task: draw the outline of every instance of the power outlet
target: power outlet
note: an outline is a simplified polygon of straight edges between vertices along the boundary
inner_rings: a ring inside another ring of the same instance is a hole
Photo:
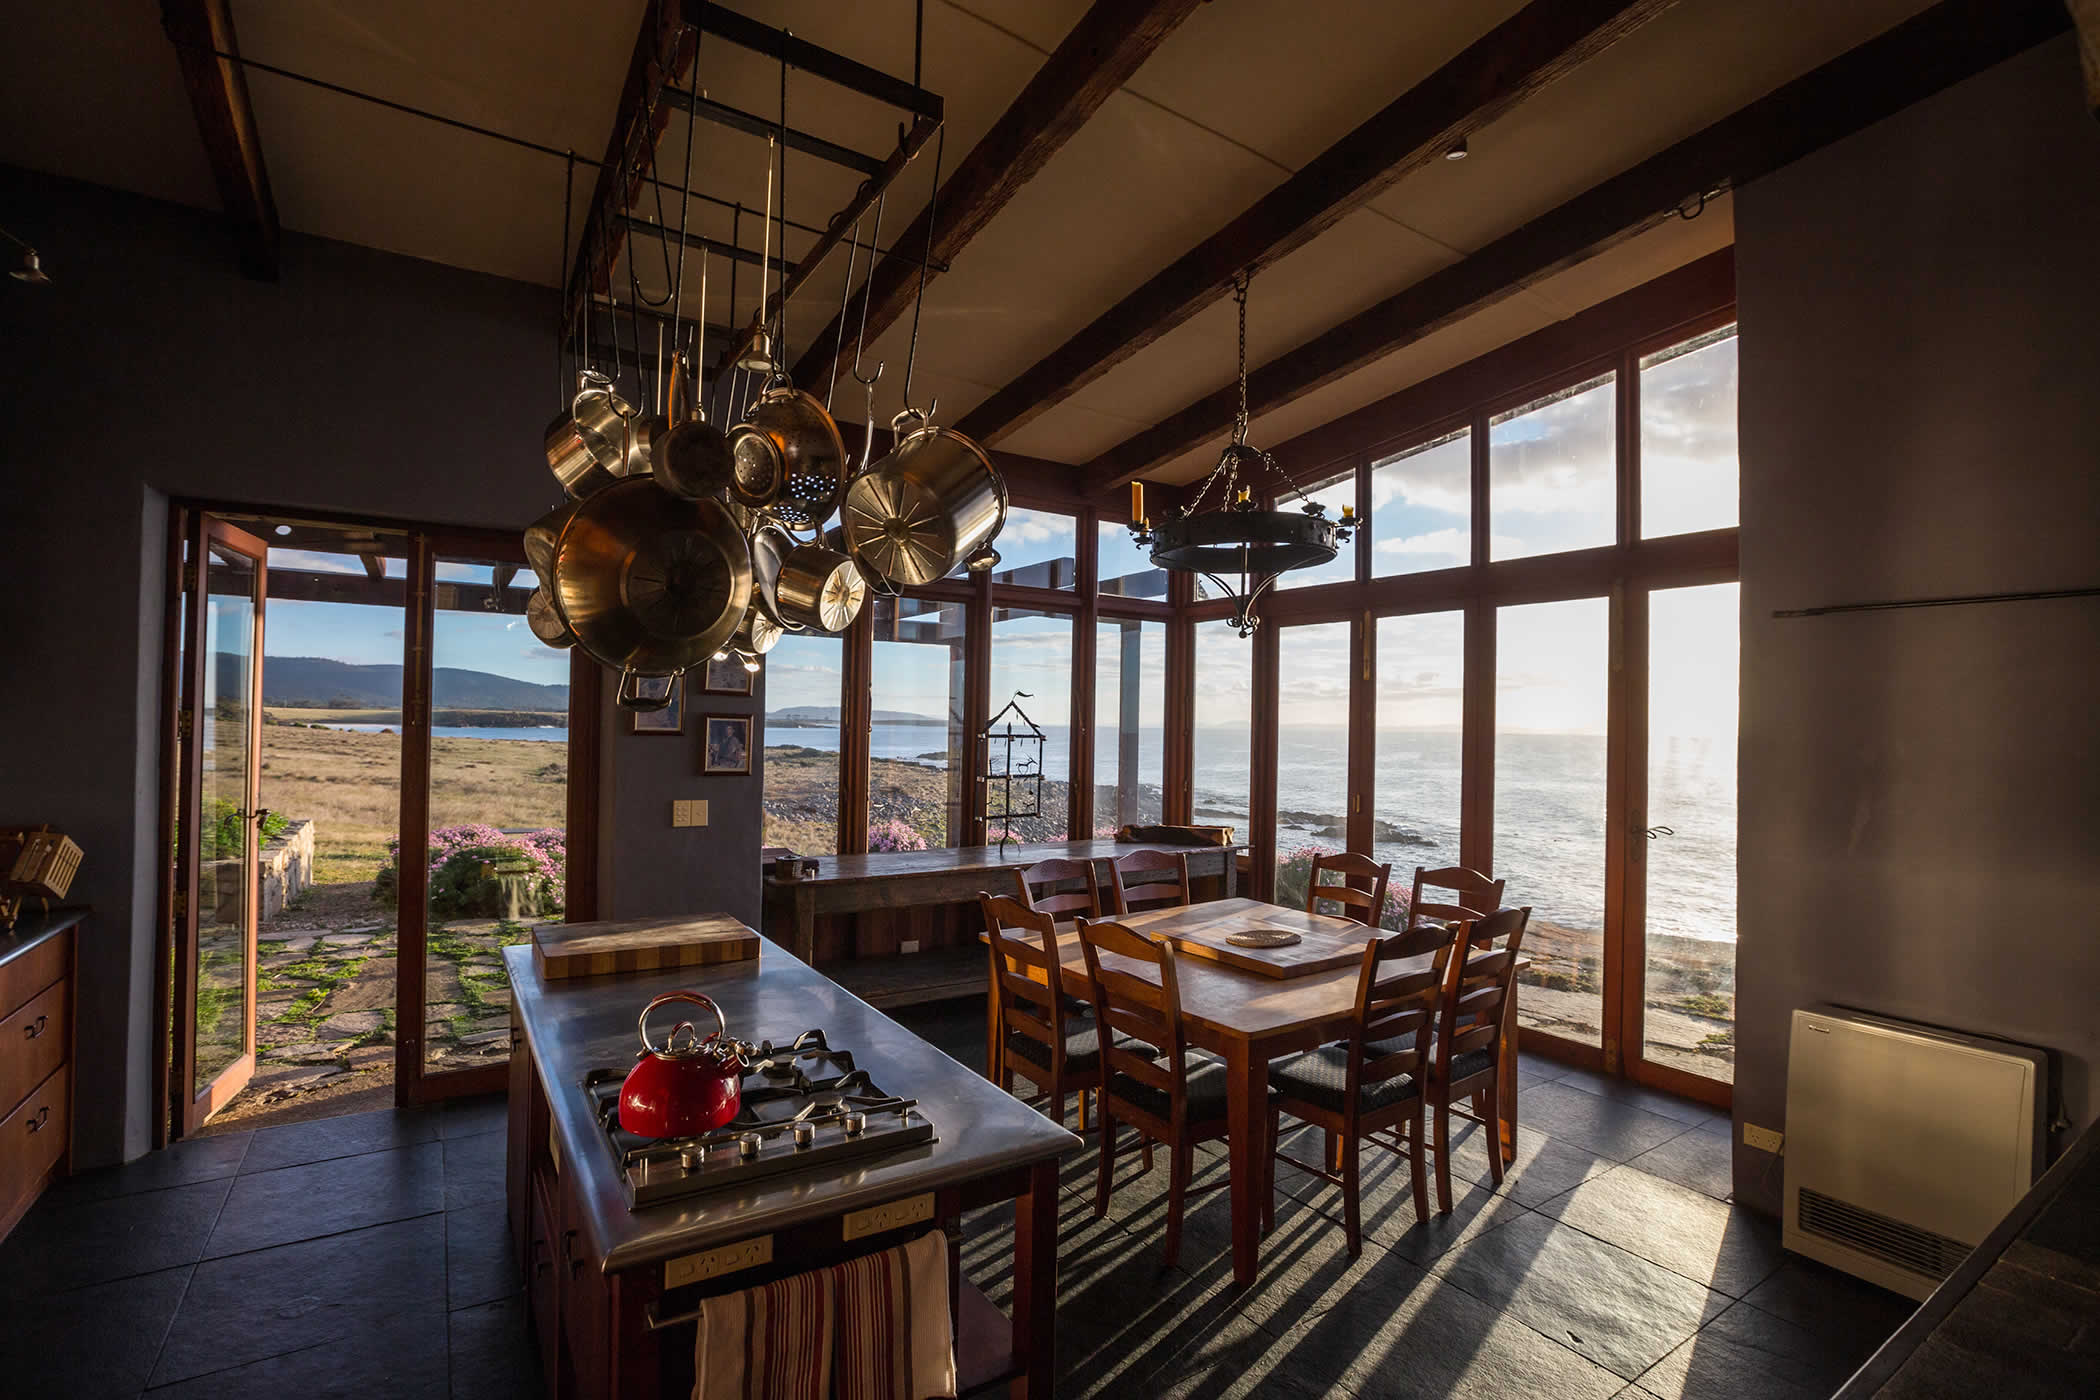
[[[1747,1146],[1776,1155],[1782,1154],[1784,1134],[1779,1131],[1746,1122],[1743,1126],[1742,1132],[1743,1142]]]
[[[673,800],[672,825],[676,827],[705,827],[709,821],[709,802],[705,799]]]
[[[901,954],[914,954],[920,951],[920,942],[916,940],[901,940],[899,945]]]

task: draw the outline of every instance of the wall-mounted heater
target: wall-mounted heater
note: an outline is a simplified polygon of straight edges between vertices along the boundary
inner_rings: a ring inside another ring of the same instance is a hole
[[[2045,1164],[2047,1059],[2039,1049],[1829,1007],[1793,1012],[1784,1159],[1784,1247],[1918,1299],[1927,1296],[2030,1188]]]

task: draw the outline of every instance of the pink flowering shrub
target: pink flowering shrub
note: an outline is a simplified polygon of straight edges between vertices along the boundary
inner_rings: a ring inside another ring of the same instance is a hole
[[[896,817],[869,827],[869,852],[913,851],[929,849],[927,839],[915,828]]]
[[[468,823],[436,829],[430,833],[427,868],[430,912],[441,917],[495,917],[503,912],[501,875],[521,872],[528,878],[532,905],[543,917],[561,914],[565,898],[565,832],[556,828],[524,833],[506,833],[486,824]],[[375,878],[374,899],[392,905],[398,900],[399,839],[387,843],[387,858]]]

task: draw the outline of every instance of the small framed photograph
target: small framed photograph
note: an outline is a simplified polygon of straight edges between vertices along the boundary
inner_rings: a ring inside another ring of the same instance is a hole
[[[702,775],[747,776],[751,773],[751,739],[752,717],[748,715],[709,715],[704,718],[704,739],[702,759]]]
[[[732,653],[720,660],[710,659],[705,665],[703,680],[704,693],[717,695],[748,696],[753,693],[753,674],[736,654]]]
[[[631,711],[631,734],[639,735],[678,736],[683,734],[682,676],[666,680],[643,681],[641,692],[645,698],[664,694],[663,686],[668,686],[668,703],[660,709]]]

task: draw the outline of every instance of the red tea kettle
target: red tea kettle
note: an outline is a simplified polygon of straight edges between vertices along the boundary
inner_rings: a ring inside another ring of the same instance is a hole
[[[656,997],[643,1010],[637,1024],[642,1047],[623,1084],[619,1100],[619,1125],[630,1133],[649,1138],[687,1137],[709,1133],[734,1119],[740,1106],[743,1063],[737,1043],[727,1037],[726,1021],[719,1007],[707,995],[679,990]],[[703,1037],[689,1020],[678,1022],[660,1047],[649,1039],[648,1016],[664,1004],[681,1001],[696,1004],[713,1013],[719,1027]]]

